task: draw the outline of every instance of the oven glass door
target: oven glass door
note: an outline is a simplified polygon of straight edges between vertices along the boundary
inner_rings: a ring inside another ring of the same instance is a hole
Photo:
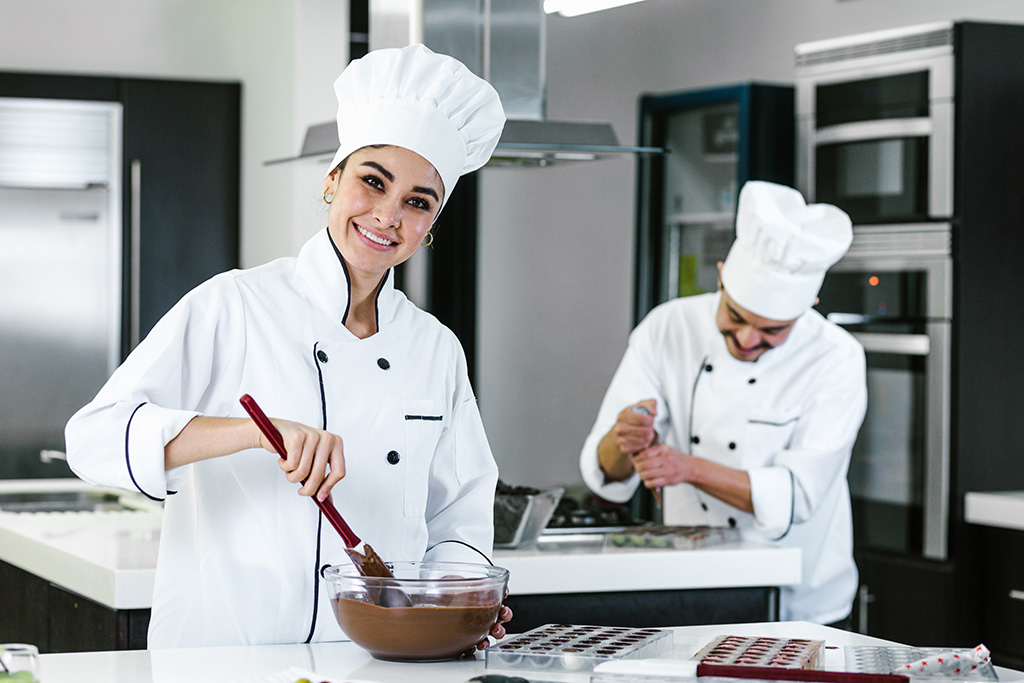
[[[819,295],[818,311],[842,325],[859,339],[866,350],[868,403],[866,415],[852,453],[848,476],[854,522],[854,546],[859,550],[872,549],[921,556],[924,551],[928,457],[929,385],[930,323],[926,316],[928,272],[915,270],[889,272],[863,271],[829,272]]]
[[[923,550],[924,494],[926,365],[922,356],[893,353],[867,353],[868,406],[866,416],[853,450],[848,476],[854,522],[854,543],[856,548],[888,551],[920,556]]]
[[[929,216],[929,136],[907,136],[881,139],[844,141],[818,145],[816,149],[815,173],[816,201],[833,204],[847,212],[857,225],[927,221]]]

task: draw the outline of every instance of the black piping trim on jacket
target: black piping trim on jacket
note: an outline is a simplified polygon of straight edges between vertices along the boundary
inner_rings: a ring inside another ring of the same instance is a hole
[[[425,551],[424,554],[428,553],[438,546],[444,543],[457,543],[463,545],[479,554],[486,560],[489,565],[494,566],[494,564],[488,556],[475,547],[461,540],[455,539],[447,539],[438,542],[433,545],[428,547]]]
[[[707,365],[708,356],[705,356],[701,362],[697,377],[695,378],[691,394],[691,399],[688,424],[687,446],[688,450],[692,442],[693,432],[692,428],[693,426],[695,403],[697,390],[700,379]]]
[[[139,409],[141,409],[147,402],[143,402],[134,409],[127,423],[125,431],[125,460],[127,469],[132,482],[140,492],[148,498],[155,501],[163,501],[164,499],[151,495],[141,488],[139,484],[136,480],[133,473],[129,453],[129,437],[131,425],[134,418]]]
[[[687,441],[686,445],[687,451],[692,451],[693,425],[695,408],[696,396],[699,381],[707,365],[708,356],[705,356],[701,361],[697,376],[694,381],[691,393],[691,398],[688,422],[688,426]],[[703,507],[706,511],[706,505],[703,500],[701,491],[695,488],[694,490]]]
[[[789,522],[785,531],[779,536],[772,540],[777,541],[786,537],[793,526],[795,513],[795,479],[792,471],[787,466],[786,470],[790,473],[791,493],[791,509]]]
[[[318,567],[320,562],[321,549],[320,536],[321,538],[322,522],[323,518],[322,514],[318,514],[317,534],[316,555],[316,561],[314,567],[314,597],[312,614],[310,630],[304,642],[310,643],[314,635],[318,611],[318,598],[320,579]]]
[[[346,302],[346,306],[341,321],[343,325],[346,323],[350,308],[351,302],[351,281],[349,275],[347,266],[343,257],[330,234],[329,229],[327,232],[328,238],[337,257],[341,265],[345,277],[348,290],[348,296]]]
[[[792,423],[800,419],[799,415],[791,418],[787,420],[780,422],[765,420],[748,419],[748,423],[753,424],[758,424],[772,426],[784,426]]]
[[[377,325],[377,330],[380,331],[379,301],[380,297],[388,278],[391,274],[391,268],[385,274],[378,287],[375,297],[374,306],[375,318]]]
[[[314,634],[318,613],[318,599],[321,576],[320,572],[321,540],[323,515],[318,513],[318,520],[316,538],[316,552],[314,570],[314,596],[310,630],[305,642],[310,643]],[[318,342],[315,342],[312,351],[313,363],[317,370],[320,391],[322,412],[322,429],[327,430],[327,417],[325,391],[322,370],[317,358]]]
[[[444,416],[438,415],[418,415],[408,414],[404,416],[405,420],[409,421],[413,420],[432,421],[442,421]]]
[[[343,326],[346,322],[351,306],[351,279],[349,274],[348,267],[340,251],[336,245],[328,230],[328,238],[341,265],[344,273],[349,294],[346,303],[346,307],[341,320]],[[393,269],[388,269],[383,278],[378,286],[375,297],[374,306],[375,320],[378,331],[380,327],[379,306],[379,298],[386,282]]]

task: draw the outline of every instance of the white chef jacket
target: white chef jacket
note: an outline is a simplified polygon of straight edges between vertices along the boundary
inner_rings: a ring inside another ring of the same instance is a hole
[[[846,476],[852,448],[867,407],[864,350],[851,335],[811,309],[799,317],[786,341],[750,363],[731,356],[715,320],[720,293],[676,299],[654,308],[630,335],[628,347],[610,385],[580,456],[581,473],[588,486],[602,497],[615,502],[627,502],[640,484],[639,474],[619,482],[606,482],[598,461],[597,446],[625,407],[651,397],[658,401],[654,426],[660,440],[677,449],[749,473],[754,514],[745,513],[685,483],[663,490],[663,511],[665,524],[737,526],[745,539],[773,541],[802,550],[802,584],[781,589],[781,618],[830,624],[849,615],[857,585],[857,571],[852,556],[852,521]]]
[[[347,273],[326,229],[305,244],[297,258],[283,258],[253,269],[219,274],[184,297],[155,327],[89,404],[73,416],[66,429],[67,458],[73,472],[91,483],[140,491],[155,500],[166,500],[149,635],[150,648],[276,643],[345,639],[333,615],[320,566],[349,563],[341,539],[308,497],[300,496],[278,466],[278,457],[260,448],[164,471],[164,447],[196,415],[247,417],[238,399],[249,392],[268,415],[326,429],[343,438],[346,475],[332,490],[334,504],[356,534],[386,560],[451,560],[484,563],[491,550],[493,495],[498,475],[469,381],[463,349],[453,333],[395,289],[390,271],[377,299],[378,332],[365,340],[357,338],[343,325],[349,301]]]

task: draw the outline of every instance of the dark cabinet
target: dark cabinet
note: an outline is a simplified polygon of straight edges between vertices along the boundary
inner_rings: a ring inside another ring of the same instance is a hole
[[[138,281],[132,282],[131,272],[126,273],[125,291],[136,292],[139,298],[136,322],[141,340],[159,319],[186,292],[209,277],[238,265],[239,237],[240,86],[220,83],[126,79],[119,81],[119,95],[124,107],[124,141],[125,179],[124,216],[137,220],[138,250]],[[128,308],[124,319],[130,320],[132,311]]]
[[[860,552],[854,553],[860,576],[860,589],[853,609],[854,627],[859,632],[919,647],[948,646],[974,646],[967,643],[951,643],[949,634],[956,630],[954,622],[959,619],[953,595],[954,588],[952,564],[884,553]],[[908,633],[906,624],[911,619],[916,627]]]
[[[41,653],[99,651],[145,649],[150,613],[149,609],[116,610],[69,591],[35,575],[7,563],[0,562],[0,601],[0,642],[25,642],[35,644]]]
[[[992,651],[994,664],[1019,670],[1024,669],[1024,531],[987,527],[974,527],[978,532],[982,542],[980,554],[981,564],[985,579],[981,584],[981,630],[982,642]]]
[[[505,602],[512,610],[515,618],[508,625],[509,633],[521,633],[549,623],[566,623],[637,628],[778,621],[779,589],[775,587],[736,587],[732,588],[633,591],[539,595],[509,595]]]

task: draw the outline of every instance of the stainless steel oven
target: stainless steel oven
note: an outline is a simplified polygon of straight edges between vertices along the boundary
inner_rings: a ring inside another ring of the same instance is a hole
[[[866,417],[853,450],[848,477],[853,508],[855,547],[939,560],[947,558],[950,478],[950,452],[951,262],[949,225],[909,225],[857,227],[849,253],[829,271],[821,290],[817,310],[855,335],[865,348],[867,363],[868,407]]]
[[[948,221],[953,211],[954,83],[952,23],[940,23],[933,26],[902,31],[882,32],[870,43],[839,39],[804,44],[797,48],[798,80],[797,84],[798,154],[797,178],[805,182],[804,195],[845,209],[856,225]]]

